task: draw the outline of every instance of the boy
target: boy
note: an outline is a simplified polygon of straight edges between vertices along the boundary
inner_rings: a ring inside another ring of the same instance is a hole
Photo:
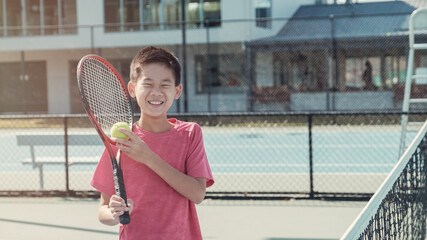
[[[121,162],[128,199],[128,207],[121,198],[115,195],[111,165],[107,152],[104,153],[92,179],[91,185],[101,193],[98,217],[101,222],[108,225],[115,225],[119,223],[119,217],[125,211],[130,211],[131,224],[120,226],[120,239],[202,239],[198,220],[195,205],[203,201],[206,188],[214,183],[203,144],[202,134],[200,126],[195,123],[181,121],[167,118],[167,111],[172,106],[174,99],[179,99],[182,89],[180,81],[180,66],[176,57],[164,49],[155,47],[147,47],[138,52],[131,64],[130,81],[128,85],[129,94],[136,99],[141,111],[141,118],[132,126],[132,132],[122,129],[118,130],[129,136],[129,140],[115,139],[116,147],[123,152]]]

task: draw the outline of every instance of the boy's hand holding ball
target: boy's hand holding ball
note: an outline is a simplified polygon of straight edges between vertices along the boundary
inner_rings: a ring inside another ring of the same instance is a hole
[[[129,136],[119,131],[119,128],[121,128],[125,129],[129,131],[131,131],[129,125],[127,123],[123,122],[118,122],[113,125],[110,131],[112,139],[113,138],[119,138],[127,140],[129,139]]]

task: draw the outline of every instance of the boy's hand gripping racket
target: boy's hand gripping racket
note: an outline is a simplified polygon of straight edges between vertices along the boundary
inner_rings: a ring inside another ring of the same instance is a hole
[[[103,142],[110,156],[113,168],[113,172],[116,195],[120,196],[127,204],[127,200],[122,171],[120,165],[120,149],[117,153],[116,157],[110,144],[115,144],[109,137],[111,127],[118,122],[126,122],[132,129],[133,117],[133,112],[130,97],[125,84],[119,73],[111,64],[101,57],[94,55],[87,55],[80,60],[77,69],[77,78],[80,94],[84,107],[89,118]],[[130,220],[129,212],[125,212],[120,218],[120,224],[128,224]]]

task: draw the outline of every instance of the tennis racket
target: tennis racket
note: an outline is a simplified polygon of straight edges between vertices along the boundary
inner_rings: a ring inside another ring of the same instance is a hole
[[[111,144],[115,144],[110,137],[110,130],[113,125],[118,122],[124,122],[129,124],[132,129],[133,117],[133,113],[131,101],[126,85],[118,72],[107,60],[95,55],[87,55],[82,58],[79,63],[77,69],[77,78],[80,95],[86,112],[90,120],[100,137],[111,159],[113,170],[115,189],[116,195],[120,196],[127,204],[127,200],[122,171],[120,165],[120,158],[121,152],[120,149],[115,157]],[[125,212],[120,218],[120,224],[128,224],[130,220],[129,212]]]

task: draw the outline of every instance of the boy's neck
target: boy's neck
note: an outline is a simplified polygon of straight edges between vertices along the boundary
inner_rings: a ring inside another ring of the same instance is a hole
[[[167,118],[153,118],[145,116],[141,116],[137,123],[139,127],[145,130],[150,132],[159,133],[168,131],[172,128],[173,124],[168,121]]]

